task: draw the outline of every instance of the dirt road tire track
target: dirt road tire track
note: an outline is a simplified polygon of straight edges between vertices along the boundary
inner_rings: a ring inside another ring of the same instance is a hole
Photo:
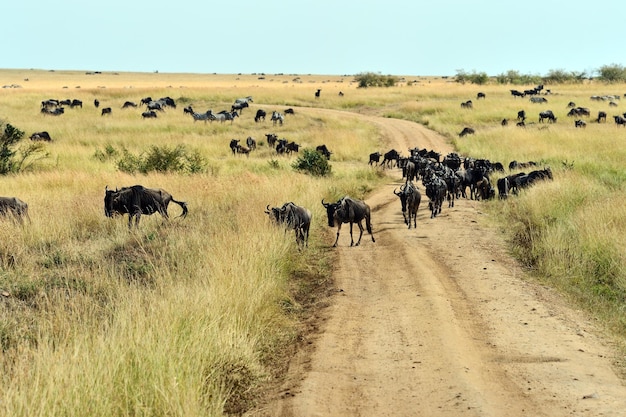
[[[505,251],[501,236],[489,227],[480,202],[460,200],[453,209],[445,206],[440,217],[431,220],[425,195],[419,211],[416,230],[406,228],[393,189],[399,185],[401,174],[390,170],[389,182],[365,200],[371,206],[376,244],[365,233],[360,247],[349,247],[349,233],[343,229],[339,241],[337,266],[333,276],[337,291],[330,305],[319,318],[321,333],[309,336],[312,349],[301,350],[293,359],[284,385],[273,401],[252,415],[289,417],[338,416],[447,416],[626,416],[626,389],[612,368],[616,353],[597,327],[583,314],[570,308],[552,291],[525,278],[522,271]],[[360,115],[364,120],[378,125],[389,147],[404,152],[413,147],[433,149],[444,154],[453,150],[443,137],[417,124],[398,120]]]

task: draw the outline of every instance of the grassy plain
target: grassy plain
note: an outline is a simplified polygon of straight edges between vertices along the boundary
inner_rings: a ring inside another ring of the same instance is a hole
[[[459,85],[443,78],[407,77],[397,88],[357,89],[352,76],[96,73],[28,70],[0,70],[0,86],[19,86],[0,91],[0,118],[27,133],[48,130],[54,141],[45,147],[49,155],[18,175],[0,177],[0,195],[17,196],[29,203],[32,222],[23,226],[2,220],[0,232],[0,337],[1,355],[0,414],[9,416],[110,415],[216,416],[244,411],[253,404],[261,386],[279,372],[277,358],[294,342],[305,306],[318,302],[328,282],[332,252],[326,249],[335,236],[327,231],[320,199],[332,200],[346,194],[363,198],[382,178],[366,164],[369,153],[385,149],[376,128],[341,117],[310,117],[298,113],[297,106],[325,107],[415,120],[447,136],[463,155],[503,162],[533,160],[552,167],[555,181],[539,184],[506,201],[493,200],[483,204],[491,222],[509,235],[512,252],[540,278],[595,313],[619,337],[626,338],[626,251],[624,247],[626,130],[616,127],[610,115],[623,113],[621,102],[613,109],[589,96],[626,93],[626,86],[594,84],[553,86],[546,106],[511,97],[508,86]],[[104,188],[136,184],[163,188],[189,204],[190,216],[164,224],[160,217],[142,217],[140,230],[129,233],[125,220],[103,217]],[[141,154],[153,146],[180,146],[199,152],[208,162],[203,174],[154,173],[131,175],[117,170],[115,154],[98,159],[105,149]],[[295,158],[279,158],[264,142],[264,135],[271,131],[309,148],[324,143],[333,151],[331,178],[315,178],[296,172],[290,167]],[[263,213],[266,205],[279,205],[290,200],[312,209],[314,219],[309,249],[298,252],[293,237],[271,226]],[[235,98],[253,96],[255,103],[232,124],[194,122],[181,108],[190,104],[198,111],[229,109]],[[142,120],[139,109],[120,109],[125,100],[137,102],[145,96],[174,98],[179,108],[167,110],[155,120]],[[587,129],[577,129],[566,115],[568,102],[610,114],[606,125],[588,121]],[[294,106],[296,113],[283,127],[253,122],[255,109],[280,110]],[[39,111],[42,99],[82,99],[84,108],[67,109],[61,117],[43,116]],[[517,111],[525,108],[531,122],[547,107],[557,114],[557,124],[530,124],[524,129],[515,126]],[[248,158],[231,154],[228,142],[254,136],[261,146]],[[475,128],[477,134],[459,139],[458,134],[465,125]],[[112,108],[111,116],[101,116],[93,101]],[[460,109],[460,102],[473,99],[474,110]],[[475,100],[478,91],[486,92],[486,100]],[[312,93],[321,87],[320,100]]]

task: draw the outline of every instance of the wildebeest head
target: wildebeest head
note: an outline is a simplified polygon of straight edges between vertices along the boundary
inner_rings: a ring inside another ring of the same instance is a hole
[[[118,189],[114,190],[109,190],[107,185],[105,188],[104,206],[105,216],[108,217],[112,217],[115,215],[124,214],[119,211],[119,197],[118,195],[120,191]]]
[[[393,190],[394,194],[398,196],[400,199],[402,212],[406,212],[407,199],[408,193],[407,195],[406,189],[406,185],[402,185],[400,188],[400,192],[396,192],[396,189]]]
[[[334,227],[335,225],[335,215],[336,211],[340,208],[341,204],[341,200],[335,203],[326,203],[322,198],[322,205],[326,208],[327,212],[328,222],[329,227]]]

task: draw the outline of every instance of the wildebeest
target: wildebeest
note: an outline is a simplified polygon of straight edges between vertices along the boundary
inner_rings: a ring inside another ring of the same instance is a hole
[[[459,133],[459,137],[463,137],[467,135],[474,134],[475,132],[474,128],[466,127]]]
[[[103,108],[101,112],[101,116],[104,116],[106,114],[110,115],[112,112],[112,111],[111,107],[105,107],[107,108]]]
[[[251,150],[255,150],[257,146],[257,142],[256,141],[253,137],[249,136],[248,138],[247,136],[246,143],[247,147]]]
[[[382,155],[380,152],[374,152],[369,155],[369,160],[368,165],[374,165],[378,164]]]
[[[614,117],[614,120],[617,126],[625,126],[626,128],[626,118],[621,115],[616,115],[612,117]]]
[[[586,126],[586,122],[582,120],[576,120],[575,123],[575,127],[578,128],[585,128]]]
[[[94,99],[94,104],[95,108],[98,108],[100,104],[99,100],[98,99]]]
[[[525,95],[525,93],[517,90],[510,90],[511,94],[515,97],[524,97]]]
[[[294,230],[296,239],[296,243],[308,246],[309,231],[312,219],[312,215],[311,211],[304,207],[296,205],[292,201],[284,204],[281,208],[267,206],[265,213],[269,215],[271,220],[290,229]]]
[[[197,113],[192,111],[191,115],[195,123],[198,120],[206,122],[205,123],[209,120],[210,120],[212,115],[211,110],[206,111],[208,112],[202,113]]]
[[[248,102],[235,102],[231,107],[231,111],[233,112],[238,111],[242,112],[243,110],[243,108],[249,107]]]
[[[295,114],[295,113],[293,109],[294,108],[287,108],[286,110],[285,108],[284,114],[296,115]]]
[[[394,194],[400,198],[401,208],[405,223],[407,224],[409,229],[411,228],[411,220],[413,223],[413,227],[416,228],[416,221],[417,213],[421,200],[421,194],[415,185],[410,180],[400,187],[400,193],[394,190]]]
[[[502,177],[497,180],[497,184],[498,194],[500,199],[507,199],[510,186],[509,183],[509,178],[507,177]]]
[[[0,197],[0,215],[5,216],[11,215],[14,219],[20,223],[22,223],[24,218],[30,220],[28,213],[28,204],[16,197]]]
[[[517,114],[517,118],[518,120],[524,122],[526,118],[526,114],[524,110],[519,110]]]
[[[394,149],[392,149],[383,155],[383,161],[381,162],[381,166],[388,166],[389,168],[393,168],[393,162],[395,161],[397,167],[400,157],[399,153]]]
[[[48,107],[45,107],[41,109],[41,113],[45,114],[43,115],[47,115],[58,116],[64,114],[64,109],[63,107],[59,107],[52,109]]]
[[[278,139],[278,137],[276,134],[272,133],[267,133],[269,134],[265,134],[268,144],[269,147],[274,148]]]
[[[332,152],[327,148],[325,144],[321,145],[319,145],[316,147],[316,151],[322,154],[328,160],[330,159]]]
[[[429,199],[429,208],[431,212],[431,218],[435,217],[441,213],[443,203],[447,195],[447,186],[444,180],[436,175],[432,175],[432,176],[428,178],[423,180],[423,184],[425,187],[426,194]]]
[[[147,110],[149,111],[142,112],[142,118],[157,118],[157,113],[153,110]]]
[[[255,116],[254,121],[257,122],[261,121],[261,118],[264,122],[265,121],[266,115],[266,111],[262,110],[263,109],[258,109]]]
[[[173,202],[181,206],[182,210],[182,214],[178,217],[185,217],[188,213],[188,208],[185,202],[175,200],[168,192],[162,189],[156,189],[146,188],[140,185],[129,186],[115,191],[105,188],[104,207],[105,214],[108,218],[109,216],[129,214],[128,225],[130,229],[132,226],[132,220],[135,216],[135,226],[138,227],[141,214],[150,215],[157,212],[161,214],[165,219],[170,219],[167,211],[169,203]]]
[[[345,196],[335,203],[325,203],[322,198],[322,205],[326,208],[329,227],[334,227],[337,223],[337,232],[335,241],[332,247],[336,247],[340,234],[341,227],[343,223],[350,223],[350,228],[351,246],[359,246],[364,230],[362,223],[365,220],[367,230],[371,237],[373,243],[375,240],[372,232],[370,207],[364,201],[350,198],[349,196]],[[356,222],[360,230],[360,235],[355,245],[353,235],[353,224]]]
[[[544,97],[531,97],[529,101],[532,103],[546,103],[549,101]]]
[[[555,123],[557,119],[551,110],[546,110],[539,113],[539,122],[543,124],[544,119],[546,119],[551,123]]]
[[[600,123],[603,121],[606,122],[607,113],[604,111],[599,111],[598,113],[597,122]]]
[[[473,108],[473,104],[471,100],[467,100],[469,101],[463,102],[461,103],[461,107],[464,108],[469,108],[469,109]]]
[[[229,146],[234,156],[236,154],[237,150],[237,148],[239,145],[240,140],[238,139],[231,139]]]
[[[481,92],[478,92],[477,95],[477,100],[480,99],[485,99],[486,97],[485,93]]]
[[[47,141],[49,142],[52,140],[48,132],[47,131],[43,131],[41,132],[37,132],[33,133],[30,137],[30,140],[36,141],[37,140]]]
[[[321,89],[317,89],[317,91],[315,93],[315,98],[319,98],[321,94]]]
[[[276,111],[274,111],[272,112],[271,121],[272,121],[274,125],[278,122],[281,126],[284,122],[284,115]]]
[[[69,104],[71,108],[78,107],[82,108],[82,101],[77,99],[73,99],[70,104]]]
[[[130,108],[136,108],[137,106],[137,104],[133,102],[129,101],[125,101],[125,102],[122,106],[123,109]]]

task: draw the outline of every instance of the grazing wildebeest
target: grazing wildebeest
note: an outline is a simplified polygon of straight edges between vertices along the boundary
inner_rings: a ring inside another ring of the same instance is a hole
[[[319,98],[321,93],[321,89],[317,89],[317,91],[315,93],[315,98]]]
[[[505,117],[503,120],[502,118],[501,125],[502,126],[506,126],[508,125],[508,121]]]
[[[297,152],[295,153],[299,152],[299,147],[301,146],[293,141],[289,142],[288,142],[285,147],[285,151],[286,153]]]
[[[321,145],[319,145],[316,147],[316,151],[320,153],[324,156],[325,156],[327,160],[329,160],[331,156],[332,152],[327,148],[325,144]]]
[[[104,207],[106,217],[129,214],[128,225],[130,229],[132,226],[132,220],[135,216],[135,226],[138,227],[141,214],[150,215],[157,212],[161,214],[165,219],[170,219],[167,211],[169,203],[173,202],[181,206],[182,210],[182,214],[178,217],[185,217],[188,213],[188,208],[185,202],[175,200],[172,195],[162,189],[154,189],[146,188],[140,185],[129,186],[115,191],[105,188]]]
[[[48,115],[57,116],[64,114],[64,108],[62,107],[55,108],[53,109],[46,107],[45,107],[41,109],[41,111],[44,115]]]
[[[37,140],[47,141],[49,142],[52,140],[48,132],[47,131],[43,131],[41,132],[37,132],[33,133],[30,137],[30,140],[36,141]]]
[[[16,197],[0,197],[0,215],[5,216],[12,215],[14,219],[20,223],[22,223],[24,218],[30,220],[28,213],[28,204]]]
[[[613,116],[615,122],[618,127],[621,126],[625,126],[626,128],[626,118],[621,115],[615,115],[617,116]]]
[[[517,118],[518,120],[524,122],[526,118],[526,114],[524,110],[519,110],[517,114]]]
[[[103,116],[107,114],[109,115],[113,112],[112,111],[111,107],[105,107],[107,108],[103,108],[101,112],[101,116]]]
[[[281,208],[275,207],[270,208],[268,204],[265,213],[269,215],[271,220],[277,223],[295,231],[296,243],[308,246],[309,231],[312,219],[312,213],[307,208],[297,205],[292,202],[287,202]]]
[[[474,128],[466,127],[462,130],[463,131],[459,133],[459,137],[463,137],[467,135],[474,134],[475,132]]]
[[[394,188],[394,194],[400,198],[401,208],[405,223],[407,224],[409,229],[411,228],[411,221],[413,221],[413,227],[416,228],[416,218],[418,209],[421,202],[421,194],[413,182],[409,181],[404,184],[400,187],[400,192],[396,192]]]
[[[363,233],[364,228],[361,221],[365,220],[367,230],[371,237],[373,243],[375,240],[372,232],[370,207],[364,201],[350,198],[348,195],[334,203],[325,203],[322,198],[322,206],[326,207],[329,227],[334,227],[337,223],[337,232],[335,241],[333,247],[336,247],[339,238],[341,227],[343,223],[350,223],[351,246],[359,246]],[[353,237],[353,224],[356,222],[360,230],[360,234],[358,240],[355,245]]]
[[[295,113],[293,109],[294,108],[289,108],[284,111],[285,114],[295,115]]]
[[[524,97],[525,95],[525,93],[517,90],[510,90],[511,94],[515,97]]]
[[[578,128],[585,128],[586,126],[586,122],[582,120],[576,120],[575,123],[575,127]]]
[[[509,185],[509,178],[507,177],[502,177],[497,180],[497,184],[498,194],[500,199],[507,199],[510,186]]]
[[[480,99],[485,99],[486,97],[485,93],[481,92],[478,92],[477,95],[477,100]]]
[[[257,122],[261,121],[261,118],[264,122],[265,121],[266,115],[266,111],[262,110],[263,109],[258,109],[255,116],[254,121]]]
[[[387,166],[390,168],[393,168],[393,162],[395,161],[397,167],[400,157],[399,153],[394,149],[393,149],[384,154],[383,162],[382,160],[381,165],[382,166],[384,167]]]
[[[467,100],[469,101],[463,102],[461,104],[461,108],[469,108],[469,109],[473,108],[473,104],[471,100]]]
[[[537,166],[537,163],[533,161],[521,162],[519,162],[515,160],[514,160],[510,162],[508,167],[509,171],[513,170],[514,169],[523,169],[531,167]]]
[[[133,102],[129,101],[125,101],[125,102],[122,106],[123,109],[130,108],[136,108],[137,106],[137,104]]]
[[[236,153],[241,154],[245,154],[248,158],[249,156],[250,151],[251,151],[249,147],[241,145],[242,144],[237,144],[236,149]]]
[[[157,114],[155,111],[151,110],[143,112],[142,113],[142,118],[157,118]]]
[[[377,165],[379,162],[382,155],[380,152],[374,152],[369,155],[369,160],[368,165]]]
[[[95,108],[98,108],[100,104],[99,100],[98,99],[94,99],[94,104]]]
[[[77,99],[73,99],[70,104],[69,103],[70,108],[78,107],[82,108],[82,101]]]
[[[599,123],[603,121],[606,122],[607,113],[604,111],[599,111],[598,113],[597,122]]]
[[[555,123],[557,119],[551,110],[546,110],[539,113],[539,122],[543,124],[544,119],[546,119],[551,123]]]

